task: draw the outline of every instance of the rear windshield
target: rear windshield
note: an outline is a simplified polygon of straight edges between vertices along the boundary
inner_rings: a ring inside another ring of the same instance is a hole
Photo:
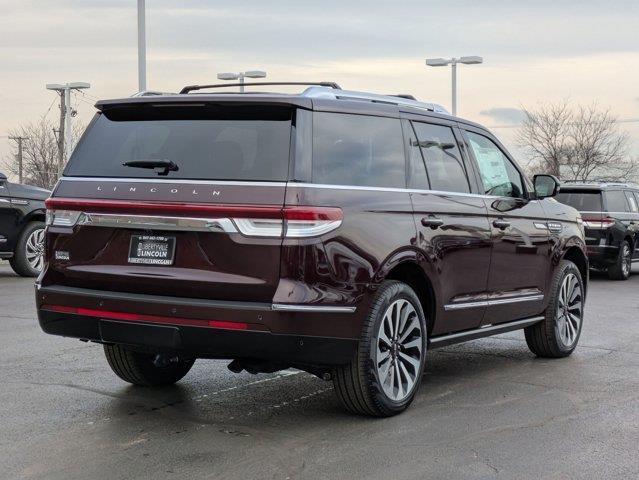
[[[181,179],[283,181],[287,179],[288,173],[292,109],[276,107],[260,107],[191,105],[179,107],[158,105],[116,108],[97,115],[78,144],[65,171],[65,176],[156,178]],[[169,172],[167,177],[158,176],[159,168],[154,169],[124,166],[123,163],[132,161],[173,162],[179,170]]]
[[[557,201],[568,205],[580,211],[593,212],[598,212],[602,211],[601,191],[571,191],[569,192],[559,192],[556,197]]]

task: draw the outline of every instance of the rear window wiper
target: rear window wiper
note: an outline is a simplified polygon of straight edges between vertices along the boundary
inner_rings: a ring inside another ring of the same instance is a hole
[[[154,169],[160,175],[164,176],[168,175],[169,171],[178,171],[179,169],[178,165],[171,161],[167,160],[131,160],[133,161],[128,161],[121,164],[124,166],[136,168]]]

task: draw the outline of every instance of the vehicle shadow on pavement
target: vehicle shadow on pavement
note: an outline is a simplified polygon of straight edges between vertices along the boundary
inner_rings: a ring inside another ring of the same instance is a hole
[[[143,425],[161,417],[170,425],[216,425],[233,424],[260,429],[263,424],[283,422],[290,423],[284,417],[321,420],[350,418],[354,422],[371,419],[351,415],[342,408],[334,394],[332,383],[320,380],[306,372],[288,372],[271,376],[247,377],[248,381],[219,388],[212,378],[209,387],[206,379],[198,378],[197,392],[190,383],[189,376],[175,386],[158,389],[150,389],[132,386],[121,389],[118,395],[113,396],[110,404],[111,416],[116,422],[123,421],[129,425]],[[544,362],[535,358],[528,350],[522,339],[507,338],[482,340],[430,352],[423,381],[411,411],[419,404],[427,409],[430,402],[439,401],[443,396],[450,397],[466,388],[469,382],[475,386],[484,385],[498,377],[506,377],[515,370],[527,371]],[[205,361],[199,369],[203,374],[207,369]]]

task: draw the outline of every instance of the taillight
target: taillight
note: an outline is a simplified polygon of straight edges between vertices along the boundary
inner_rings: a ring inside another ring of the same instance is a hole
[[[609,216],[603,217],[597,216],[599,217],[583,217],[583,224],[584,228],[593,229],[606,229],[610,228],[615,225],[615,220]]]
[[[142,202],[135,203],[116,200],[88,200],[57,198],[51,198],[46,201],[47,211],[47,226],[69,227],[85,224],[96,224],[93,219],[101,213],[115,214],[124,216],[118,225],[139,224],[139,216],[144,215],[145,219],[156,217],[162,219],[187,217],[209,220],[229,219],[241,234],[252,237],[269,237],[304,238],[322,235],[338,228],[342,224],[343,214],[341,209],[332,207],[296,206],[285,207],[271,206],[189,204]],[[126,213],[131,217],[128,223]],[[161,224],[157,222],[158,230]]]

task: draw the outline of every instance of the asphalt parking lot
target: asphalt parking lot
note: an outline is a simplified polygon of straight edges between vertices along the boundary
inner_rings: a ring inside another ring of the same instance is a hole
[[[350,416],[342,411],[332,391],[332,384],[293,370],[269,375],[231,374],[223,361],[200,361],[179,385],[154,391],[124,384],[109,370],[100,346],[42,334],[36,322],[31,280],[16,277],[5,262],[0,264],[0,479],[90,479],[185,478],[238,479],[342,479],[487,478],[522,479],[639,478],[639,272],[626,282],[612,282],[598,275],[592,278],[583,334],[577,352],[568,359],[549,361],[534,358],[527,349],[521,331],[429,353],[424,383],[412,407],[402,415],[384,420]]]

